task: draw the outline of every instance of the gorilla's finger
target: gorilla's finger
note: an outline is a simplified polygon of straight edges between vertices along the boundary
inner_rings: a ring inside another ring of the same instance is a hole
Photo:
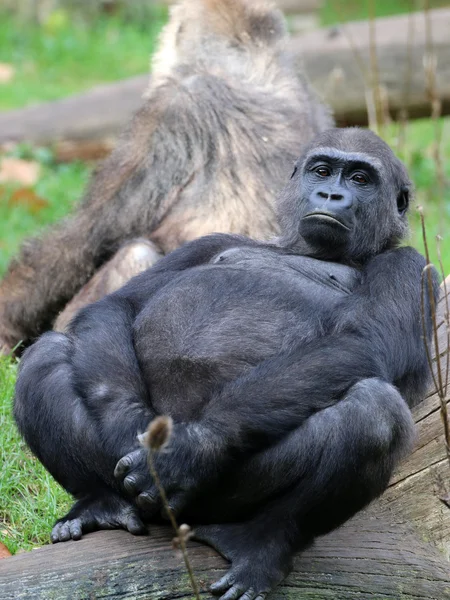
[[[168,501],[169,508],[173,515],[176,516],[181,513],[181,511],[186,507],[188,497],[186,492],[181,492],[175,493],[169,496]],[[166,520],[169,518],[165,507],[163,507],[161,513],[162,518]]]
[[[237,583],[232,586],[225,594],[220,597],[220,600],[238,600],[241,596],[245,590],[245,586],[241,584]]]
[[[144,510],[153,510],[157,507],[159,498],[157,493],[155,489],[155,492],[151,492],[147,491],[140,493],[136,499],[136,504]]]
[[[229,588],[234,585],[235,581],[233,574],[231,572],[227,572],[221,579],[211,584],[210,589],[212,593],[216,595],[220,594],[224,592]]]
[[[126,529],[134,535],[144,535],[148,533],[148,529],[140,518],[135,514],[131,514],[126,522]]]
[[[133,496],[137,495],[141,492],[148,487],[149,480],[149,476],[142,474],[137,473],[133,473],[126,476],[123,482],[124,487],[127,493]]]
[[[70,535],[73,540],[77,540],[81,539],[82,535],[82,529],[81,520],[79,519],[75,519],[71,521],[70,520],[69,525]]]
[[[58,536],[59,541],[68,541],[70,538],[70,534],[69,523],[67,522],[63,522],[65,523],[62,523],[59,529]]]
[[[56,543],[60,541],[59,537],[60,523],[57,523],[53,528],[51,532],[50,538],[52,543]]]
[[[115,468],[114,472],[114,476],[119,479],[123,479],[130,471],[136,468],[141,464],[142,460],[141,450],[136,450],[121,458],[118,462]]]

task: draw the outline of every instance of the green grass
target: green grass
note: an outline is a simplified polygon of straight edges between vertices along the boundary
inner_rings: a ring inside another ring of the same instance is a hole
[[[0,539],[14,554],[18,549],[27,550],[48,543],[50,530],[56,518],[63,515],[70,505],[70,498],[62,488],[55,483],[53,479],[26,447],[12,422],[12,401],[16,372],[16,364],[7,358],[0,358],[0,463],[1,467],[0,488]]]
[[[10,83],[1,85],[0,110],[18,108],[37,102],[54,100],[89,88],[98,83],[112,81],[147,72],[149,68],[149,58],[162,24],[166,18],[166,11],[155,8],[143,27],[117,19],[98,18],[89,24],[66,16],[41,27],[17,20],[9,15],[0,13],[0,62],[12,64],[17,71]]]
[[[118,79],[147,71],[149,55],[153,47],[156,35],[165,17],[163,13],[156,11],[154,19],[140,27],[126,21],[102,18],[92,21],[91,25],[59,17],[41,28],[20,24],[10,17],[0,18],[0,62],[12,63],[18,69],[12,83],[0,87],[0,109],[16,108],[42,101],[54,99],[88,88],[97,83]],[[0,539],[14,552],[46,543],[53,521],[67,510],[69,498],[24,446],[13,423],[11,405],[17,364],[8,359],[0,359],[0,461],[2,472],[0,480]],[[0,188],[0,274],[4,271],[10,257],[14,255],[23,239],[64,216],[81,196],[92,166],[80,163],[56,165],[48,151],[20,147],[15,154],[38,160],[42,166],[41,177],[32,190],[47,203],[42,209],[10,201],[15,187]],[[424,206],[432,258],[436,257],[435,234],[443,235],[441,247],[446,273],[450,273],[450,194],[447,186],[442,197],[438,189],[432,151],[434,136],[433,124],[428,120],[408,123],[402,156],[409,168],[417,189],[417,202]],[[337,0],[329,0],[324,3],[322,18],[324,23],[334,23],[338,20],[365,18],[368,2],[349,0],[344,4]],[[409,0],[376,1],[377,16],[387,15],[409,9]],[[450,119],[443,119],[442,149],[446,174],[450,179]],[[423,250],[417,212],[412,209],[412,244]],[[390,126],[386,132],[385,138],[395,148],[397,144],[397,126]],[[434,6],[447,3],[431,2]]]
[[[426,4],[424,0],[337,0],[325,0],[322,6],[320,16],[322,25],[333,25],[339,22],[343,22],[366,19],[370,13],[372,5],[376,17],[385,17],[408,12],[412,10],[416,11],[423,10]],[[428,0],[428,6],[432,8],[448,7],[448,0]]]
[[[16,254],[22,240],[31,235],[38,234],[45,226],[58,220],[65,215],[81,197],[92,167],[80,162],[65,165],[43,164],[41,177],[32,190],[49,205],[37,211],[31,206],[18,203],[12,203],[13,193],[19,186],[9,186],[0,193],[0,276],[4,271],[11,257]]]
[[[408,168],[415,187],[415,199],[410,211],[411,237],[409,243],[424,254],[424,246],[418,207],[422,207],[425,219],[427,238],[431,261],[438,265],[438,246],[441,253],[444,271],[446,275],[450,274],[450,189],[449,185],[450,177],[450,118],[444,118],[439,120],[441,129],[441,153],[444,171],[443,190],[439,186],[433,154],[435,135],[435,125],[430,119],[423,119],[409,122],[406,127],[405,138],[401,151],[397,152]],[[387,142],[396,150],[398,145],[398,125],[393,125],[385,129],[384,136]],[[437,235],[442,239],[437,242]]]

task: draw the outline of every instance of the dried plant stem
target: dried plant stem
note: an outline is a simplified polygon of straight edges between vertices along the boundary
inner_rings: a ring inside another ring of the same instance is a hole
[[[432,150],[433,159],[436,168],[440,209],[443,215],[444,208],[444,197],[445,179],[441,148],[442,134],[442,126],[440,122],[440,118],[442,113],[442,103],[439,95],[437,83],[437,58],[434,48],[432,32],[432,26],[430,14],[430,7],[429,0],[425,0],[424,10],[425,28],[425,41],[426,53],[424,57],[424,64],[426,83],[426,91],[431,107],[431,117],[434,127],[434,140]]]
[[[403,88],[403,105],[399,112],[398,118],[399,124],[399,128],[397,149],[400,153],[404,151],[406,140],[406,131],[408,120],[408,110],[404,107],[408,106],[409,99],[411,92],[411,85],[413,69],[413,63],[412,58],[413,54],[414,26],[414,16],[412,4],[410,1],[409,6],[408,20],[407,39],[407,58],[404,83]]]
[[[349,30],[343,23],[342,13],[338,7],[334,3],[333,8],[337,19],[340,23],[341,30],[347,41],[357,64],[364,84],[366,104],[369,128],[380,134],[382,129],[389,117],[388,98],[387,91],[383,89],[380,84],[378,60],[376,48],[375,23],[375,0],[371,0],[371,13],[369,21],[370,51],[370,65],[368,69],[365,59],[353,40]]]
[[[447,333],[447,348],[446,357],[445,378],[444,393],[446,398],[447,396],[450,372],[450,306],[449,291],[447,287],[447,282],[442,260],[440,243],[441,239],[438,235],[437,240],[437,251],[439,267],[443,281],[443,286],[445,307],[444,314],[444,323]]]
[[[371,76],[370,80],[374,106],[375,110],[375,132],[381,135],[383,130],[384,122],[383,98],[380,84],[379,69],[376,44],[376,26],[375,21],[376,17],[375,4],[375,0],[371,0],[369,4],[369,44],[370,56]]]
[[[433,293],[432,270],[432,266],[429,256],[429,251],[426,233],[425,221],[423,211],[419,210],[421,222],[423,239],[427,264],[422,273],[422,289],[421,298],[422,304],[421,308],[422,318],[423,336],[429,368],[432,374],[433,380],[440,403],[440,413],[443,424],[447,459],[450,467],[450,426],[446,398],[447,380],[448,370],[447,372],[445,385],[441,361],[439,343],[436,305]],[[428,345],[426,327],[426,316],[425,297],[426,285],[428,288],[428,292],[432,322],[432,328],[435,356],[437,368],[437,378],[434,372],[430,349]]]
[[[154,461],[153,451],[149,446],[148,451],[148,463],[151,474],[161,497],[162,502],[177,538],[189,576],[191,585],[195,596],[196,600],[201,600],[200,597],[199,590],[188,555],[186,544],[185,535],[180,530],[178,526],[174,515],[171,509],[163,486],[162,485],[156,469]]]

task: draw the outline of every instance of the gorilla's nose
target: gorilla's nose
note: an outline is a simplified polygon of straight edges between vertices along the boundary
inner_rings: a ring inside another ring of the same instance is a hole
[[[331,210],[350,208],[352,205],[352,196],[350,192],[342,188],[334,189],[328,189],[323,188],[316,190],[311,199],[313,204],[318,208],[324,208],[327,203]]]

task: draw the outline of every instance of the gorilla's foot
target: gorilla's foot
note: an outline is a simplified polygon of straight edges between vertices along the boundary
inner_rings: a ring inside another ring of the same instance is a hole
[[[229,571],[218,581],[211,585],[211,592],[216,595],[221,595],[220,600],[264,600],[269,593],[285,578],[291,569],[291,553],[282,541],[278,542],[276,532],[273,538],[265,542],[252,535],[251,525],[247,523],[233,524],[202,526],[195,529],[195,539],[209,544],[232,563]]]
[[[138,509],[126,500],[112,494],[106,494],[102,497],[87,497],[76,502],[67,515],[57,521],[51,532],[51,541],[54,543],[71,540],[80,540],[82,534],[102,529],[117,529],[122,528],[135,535],[142,535],[147,533],[147,529],[139,516]]]

